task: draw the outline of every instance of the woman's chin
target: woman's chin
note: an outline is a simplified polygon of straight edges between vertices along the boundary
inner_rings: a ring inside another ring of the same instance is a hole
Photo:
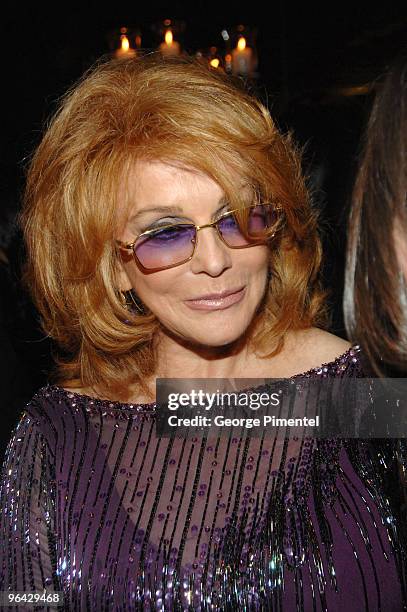
[[[215,350],[230,347],[244,337],[247,327],[242,329],[228,330],[211,329],[210,327],[205,327],[204,329],[196,330],[196,334],[193,330],[177,330],[163,329],[163,333],[173,340],[183,345],[193,349],[194,347],[199,348],[213,349]]]
[[[193,337],[190,336],[189,340],[190,344],[193,344],[215,350],[225,348],[231,347],[239,342],[245,335],[246,329],[234,331],[218,333],[219,331],[211,333],[210,330],[205,330],[205,333],[201,333]]]

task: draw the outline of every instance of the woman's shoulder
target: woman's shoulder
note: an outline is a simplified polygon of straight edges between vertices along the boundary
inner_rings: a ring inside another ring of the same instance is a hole
[[[38,445],[35,440],[46,442],[50,448],[54,447],[57,433],[55,425],[56,421],[55,417],[58,413],[55,409],[55,399],[53,402],[51,386],[47,385],[39,389],[25,405],[21,407],[20,413],[16,415],[16,421],[12,433],[11,440],[14,445],[23,444],[35,444],[36,447],[40,448],[41,444]]]
[[[63,387],[56,384],[47,384],[38,390],[27,405],[26,411],[40,415],[56,416],[60,417],[67,416],[70,418],[72,414],[77,414],[81,412],[91,412],[93,408],[106,407],[110,408],[119,407],[122,403],[117,401],[99,397],[93,393],[91,389],[85,388],[77,388]]]
[[[19,418],[19,422],[27,423],[31,423],[38,428],[42,429],[42,425],[52,420],[57,407],[58,401],[53,392],[53,387],[50,385],[45,385],[36,391],[29,401],[23,406],[22,406]]]
[[[348,341],[322,329],[316,328],[311,328],[308,330],[304,331],[299,340],[299,350],[301,350],[302,358],[307,365],[302,368],[302,372],[320,374],[321,372],[329,376],[354,376],[358,377],[363,376],[361,361],[361,351],[359,345],[353,345]]]
[[[319,328],[311,327],[311,328],[297,332],[294,341],[297,345],[298,350],[300,351],[303,359],[316,366],[320,363],[328,363],[334,361],[336,358],[352,348],[351,342]]]
[[[72,393],[65,389],[56,385],[47,384],[36,391],[30,400],[23,409],[20,418],[20,422],[31,423],[42,434],[46,433],[48,438],[49,434],[56,435],[62,428],[66,431],[70,428],[71,424],[80,419],[86,418],[88,412],[86,409],[86,402],[79,402],[77,397]]]
[[[287,334],[283,351],[275,369],[274,377],[289,377],[316,372],[322,369],[332,375],[340,374],[346,369],[350,368],[355,371],[353,375],[357,375],[356,369],[361,368],[360,361],[360,348],[333,334],[318,328],[310,328],[303,330],[294,331]]]
[[[148,401],[142,397],[140,401],[126,402],[121,400],[108,398],[98,395],[94,389],[85,387],[64,387],[54,384],[48,384],[37,391],[26,408],[31,412],[56,421],[77,421],[81,419],[87,419],[95,415],[99,417],[108,414],[115,415],[118,411],[126,415],[130,415],[134,412],[149,412],[155,408],[155,402]]]

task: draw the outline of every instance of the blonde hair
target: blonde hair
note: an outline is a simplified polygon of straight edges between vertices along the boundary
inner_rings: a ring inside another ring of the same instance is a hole
[[[232,177],[241,176],[262,201],[278,201],[284,212],[285,225],[270,248],[271,279],[252,341],[255,350],[267,353],[280,351],[287,330],[307,327],[323,319],[323,294],[316,279],[322,255],[315,216],[301,171],[300,156],[290,137],[280,134],[265,107],[222,73],[185,58],[163,59],[154,54],[142,58],[107,61],[93,68],[64,98],[32,160],[29,170],[22,222],[29,256],[27,278],[40,313],[44,329],[61,347],[64,356],[58,360],[58,383],[90,387],[111,398],[126,399],[130,385],[143,387],[143,381],[154,374],[157,365],[152,341],[160,323],[153,314],[139,315],[130,313],[121,300],[116,286],[117,254],[115,239],[118,185],[136,159],[158,160],[187,165],[205,173],[220,185],[235,209],[241,206],[241,188]]]

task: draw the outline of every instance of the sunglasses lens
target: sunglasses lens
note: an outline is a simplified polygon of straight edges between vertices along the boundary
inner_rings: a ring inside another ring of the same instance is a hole
[[[235,217],[231,214],[219,220],[218,224],[218,228],[225,242],[231,247],[244,246],[242,245],[248,244],[248,242],[241,230],[239,226]]]
[[[265,238],[264,234],[265,230],[269,229],[275,222],[272,206],[266,205],[259,205],[250,208],[243,218],[247,228],[247,233],[243,231],[239,225],[237,218],[233,215],[229,215],[221,219],[217,225],[225,242],[231,247],[236,247],[248,245],[254,240]]]
[[[259,205],[252,208],[249,214],[248,221],[248,232],[250,236],[254,237],[258,237],[264,234],[265,230],[266,230],[272,227],[276,221],[275,214],[271,205]]]
[[[141,265],[145,268],[150,270],[163,268],[181,263],[191,257],[194,247],[194,241],[196,237],[196,231],[194,226],[174,226],[163,229],[142,237],[138,240],[134,246],[134,252]]]

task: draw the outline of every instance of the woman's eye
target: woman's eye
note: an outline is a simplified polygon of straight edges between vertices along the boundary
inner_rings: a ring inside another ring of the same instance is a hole
[[[141,231],[143,232],[151,230],[159,229],[159,228],[171,225],[176,225],[176,224],[181,222],[180,220],[171,218],[172,219],[161,219],[151,224]]]
[[[221,221],[223,227],[232,227],[236,226],[237,222],[237,220],[234,216],[230,215],[231,216],[224,217]]]
[[[166,243],[179,241],[180,237],[181,239],[185,238],[185,234],[189,235],[188,234],[188,230],[186,231],[184,227],[171,226],[160,230],[159,227],[156,232],[151,233],[147,238],[147,241],[150,241],[151,244]]]

